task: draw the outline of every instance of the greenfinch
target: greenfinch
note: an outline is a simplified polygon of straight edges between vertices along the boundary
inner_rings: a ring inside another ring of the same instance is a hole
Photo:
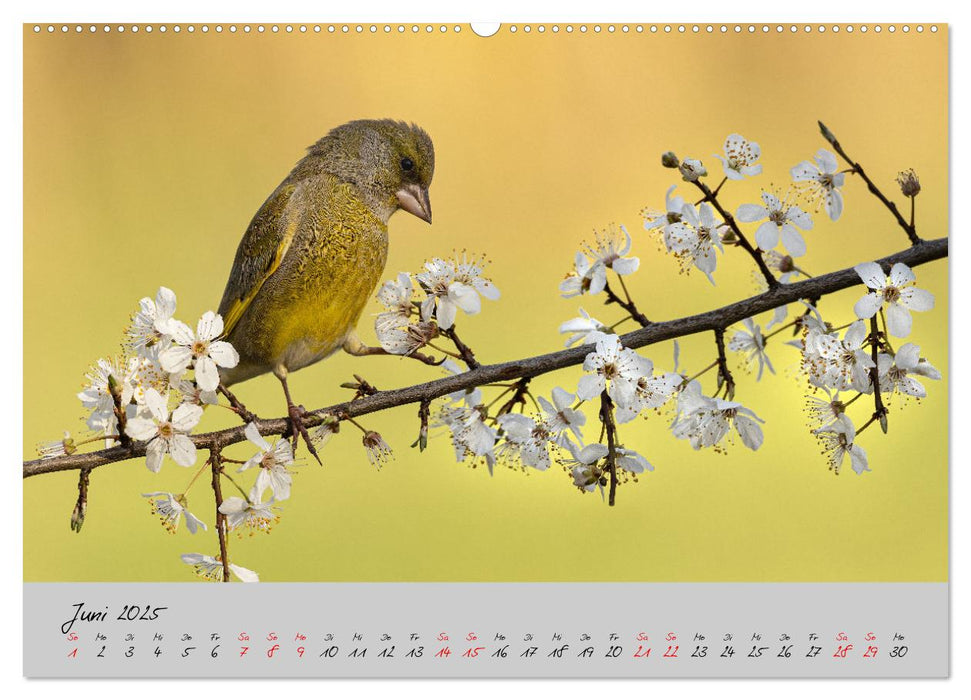
[[[271,371],[281,381],[286,398],[293,440],[302,435],[312,455],[317,456],[303,423],[304,409],[294,404],[287,382],[289,373],[320,361],[342,348],[354,355],[383,354],[382,349],[365,346],[354,330],[368,300],[381,279],[388,255],[388,221],[400,208],[431,224],[429,190],[434,170],[434,148],[428,133],[413,124],[386,119],[353,121],[335,128],[314,144],[255,214],[240,242],[219,308],[225,324],[224,337],[239,351],[239,364],[220,375],[224,388]]]

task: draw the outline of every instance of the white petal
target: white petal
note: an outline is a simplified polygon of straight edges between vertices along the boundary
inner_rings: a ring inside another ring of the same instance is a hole
[[[126,434],[136,440],[147,440],[157,435],[157,425],[155,421],[142,417],[137,417],[128,421],[125,430]]]
[[[198,424],[203,414],[203,409],[200,405],[184,403],[177,407],[172,415],[171,423],[176,430],[182,432],[188,432]]]
[[[577,395],[580,399],[589,400],[599,396],[605,387],[605,381],[602,375],[596,374],[590,374],[582,376],[578,383]]]
[[[146,452],[146,465],[149,470],[156,473],[160,470],[167,445],[163,439],[157,437],[148,444]]]
[[[766,221],[760,225],[755,234],[757,245],[761,250],[772,250],[778,244],[780,235],[779,226],[775,223],[771,221]]]
[[[858,475],[863,473],[865,471],[869,471],[867,455],[863,448],[854,444],[849,451],[851,459],[851,464],[852,468]]]
[[[804,181],[815,180],[819,174],[819,170],[815,163],[808,161],[803,161],[790,169],[790,174],[795,182]]]
[[[854,306],[854,311],[858,318],[865,319],[873,317],[882,305],[883,298],[874,293],[869,293],[861,298]]]
[[[857,349],[861,347],[867,335],[867,326],[864,321],[858,320],[850,325],[845,334],[843,339],[844,345],[852,349]]]
[[[807,246],[802,236],[796,228],[790,224],[787,223],[782,226],[781,232],[782,242],[786,249],[792,257],[800,257],[806,254]]]
[[[607,446],[597,443],[582,447],[577,457],[578,461],[584,464],[590,465],[606,456],[609,451]]]
[[[900,290],[901,296],[899,303],[910,310],[917,311],[927,311],[933,309],[935,302],[935,298],[933,294],[926,290],[914,287],[907,287]]]
[[[912,319],[910,312],[898,303],[890,303],[887,309],[887,329],[890,334],[896,337],[907,337],[911,331]]]
[[[175,344],[171,346],[159,354],[159,362],[163,370],[171,373],[184,371],[189,365],[192,359],[192,353],[190,348],[184,345]]]
[[[741,438],[744,445],[753,450],[758,450],[763,441],[763,433],[761,428],[757,422],[745,416],[740,415],[736,415],[734,422],[736,430]]]
[[[222,316],[212,311],[206,311],[197,324],[197,338],[199,341],[206,342],[213,340],[222,334],[224,326]]]
[[[912,270],[906,264],[898,262],[892,266],[889,277],[892,285],[897,287],[901,287],[914,282],[916,277]]]
[[[813,227],[813,222],[811,216],[796,205],[792,205],[787,212],[787,219],[803,230],[811,230]]]
[[[260,581],[257,573],[253,571],[231,563],[228,566],[232,573],[244,583],[256,583]]]
[[[612,263],[611,268],[619,275],[628,275],[633,273],[639,268],[639,258],[635,257],[631,257],[627,258],[619,258]]]
[[[454,282],[449,285],[448,292],[448,298],[466,313],[473,315],[478,313],[481,309],[481,301],[479,296],[473,287],[458,282]]]
[[[225,515],[233,515],[241,513],[247,510],[249,504],[245,499],[235,496],[224,499],[218,510],[221,513]]]
[[[168,329],[174,340],[177,344],[191,346],[195,341],[195,336],[190,328],[184,322],[173,320],[168,325]]]
[[[901,368],[909,371],[914,369],[918,364],[920,357],[920,347],[912,343],[906,343],[899,348],[894,359],[896,365]]]
[[[245,428],[244,433],[249,441],[256,445],[258,447],[264,452],[270,451],[271,446],[259,432],[258,428],[254,422],[250,422]]]
[[[883,289],[886,284],[886,277],[880,265],[874,262],[867,262],[856,265],[854,268],[863,283],[869,288],[873,290]]]
[[[164,319],[169,319],[175,313],[176,307],[176,295],[172,290],[162,286],[159,289],[156,295],[155,302],[157,318]]]
[[[452,327],[458,310],[456,305],[450,300],[446,298],[439,298],[436,315],[439,327],[443,329],[448,329]]]
[[[195,365],[195,376],[196,382],[199,388],[205,391],[215,391],[219,384],[219,374],[216,364],[211,358],[203,356],[197,359]]]
[[[842,193],[839,190],[833,189],[828,194],[825,208],[829,216],[832,221],[837,221],[841,216],[844,206]]]
[[[226,368],[231,368],[236,367],[239,361],[239,355],[233,346],[229,343],[225,341],[216,341],[209,344],[207,353],[209,357],[213,359],[218,366]]]
[[[174,461],[181,466],[186,467],[193,466],[196,462],[196,447],[186,435],[177,434],[171,439],[169,447],[170,453]]]
[[[752,204],[744,204],[738,207],[735,218],[744,223],[750,223],[762,220],[768,216],[768,212],[763,206]]]

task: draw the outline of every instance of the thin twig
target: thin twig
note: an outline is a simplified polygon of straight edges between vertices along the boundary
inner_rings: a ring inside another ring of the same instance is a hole
[[[900,213],[895,203],[887,198],[868,176],[861,165],[849,157],[836,138],[820,120],[819,127],[824,137],[841,157],[851,166],[852,172],[858,175],[867,185],[870,192],[879,199],[890,212],[907,235],[913,247],[918,245],[923,241],[917,236],[913,218],[909,224]]]
[[[728,367],[726,351],[724,339],[724,328],[714,328],[715,339],[718,355],[717,363],[718,365],[718,374],[717,385],[719,392],[724,384],[725,389],[725,398],[730,401],[734,396],[735,384],[734,379]]]
[[[609,506],[615,506],[617,482],[616,449],[616,428],[613,415],[613,404],[606,389],[601,394],[601,401],[600,418],[606,434],[608,451],[606,459],[610,477],[608,501]]]
[[[543,355],[484,366],[459,374],[416,385],[387,391],[309,412],[304,420],[307,427],[313,427],[334,416],[359,416],[403,405],[428,401],[456,392],[492,383],[537,376],[582,363],[593,346],[585,345]],[[816,299],[860,284],[859,276],[852,267],[799,282],[778,286],[760,294],[708,312],[664,322],[656,322],[620,337],[624,347],[636,349],[664,341],[727,327],[748,317],[803,299]],[[146,442],[136,442],[131,447],[117,446],[90,453],[80,453],[47,459],[37,459],[23,463],[23,477],[87,467],[92,468],[145,455]],[[901,262],[913,267],[948,256],[948,238],[927,241],[876,261],[888,273],[894,263]],[[208,449],[215,444],[226,446],[245,441],[244,425],[190,437],[198,449]],[[258,420],[257,427],[262,435],[280,435],[290,428],[288,418]]]
[[[481,363],[477,361],[473,352],[470,348],[458,337],[454,325],[448,329],[441,329],[440,333],[451,340],[460,354],[461,358],[469,368],[471,370],[481,367]]]
[[[211,449],[210,458],[212,473],[212,484],[215,500],[215,524],[218,535],[223,575],[223,582],[229,582],[230,576],[225,515],[220,510],[223,500],[220,477],[222,471],[221,458],[221,448],[215,444]]]
[[[647,327],[651,322],[637,307],[627,292],[625,285],[624,290],[626,299],[619,297],[610,287],[609,283],[605,283],[604,291],[607,297],[604,303],[606,304],[615,303],[629,313],[631,317],[643,327]],[[621,278],[622,287],[623,282]]]
[[[725,209],[717,198],[717,191],[713,191],[700,179],[693,182],[701,191],[705,195],[701,202],[709,201],[721,216],[724,221],[731,229],[737,238],[739,243],[751,256],[768,284],[770,290],[776,287],[780,284],[769,269],[760,253],[747,239],[737,224],[732,214]]]
[[[873,387],[874,401],[874,411],[873,418],[879,421],[882,430],[886,434],[888,429],[887,410],[883,403],[880,388],[878,360],[879,354],[879,344],[880,333],[876,314],[870,318],[870,330],[871,356],[873,364],[869,371],[871,383]]]

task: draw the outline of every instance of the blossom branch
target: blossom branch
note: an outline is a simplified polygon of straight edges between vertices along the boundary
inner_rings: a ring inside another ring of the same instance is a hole
[[[477,360],[471,348],[462,341],[457,334],[453,326],[447,329],[440,329],[440,333],[452,341],[460,355],[463,362],[472,370],[479,368],[482,365]]]
[[[705,195],[700,202],[710,202],[733,232],[738,242],[752,257],[766,281],[770,290],[778,286],[779,282],[768,268],[762,255],[752,245],[742,232],[733,215],[724,208],[717,198],[717,192],[711,190],[708,185],[699,179],[692,182]]]
[[[601,401],[600,418],[606,433],[608,451],[606,457],[610,479],[608,501],[609,506],[615,506],[617,482],[616,447],[616,427],[613,414],[613,403],[605,389],[601,394]]]
[[[605,283],[604,291],[607,297],[604,305],[613,303],[618,305],[630,314],[631,318],[644,327],[648,326],[651,322],[637,307],[633,300],[626,292],[626,287],[624,288],[626,299],[619,297],[611,288],[609,283]],[[623,286],[623,280],[620,278],[622,284]]]
[[[870,329],[871,357],[874,365],[870,369],[870,380],[873,388],[874,402],[874,412],[871,420],[878,420],[884,433],[887,433],[888,429],[887,409],[884,404],[881,395],[879,367],[878,363],[880,339],[880,333],[877,320],[876,313],[870,320]]]
[[[223,578],[223,582],[229,582],[230,576],[226,524],[226,516],[220,511],[223,501],[220,476],[222,472],[221,449],[218,445],[213,445],[211,449],[210,459],[212,472],[212,487],[215,499],[215,524],[218,535]]]
[[[724,328],[714,328],[715,339],[718,355],[717,363],[718,367],[718,374],[717,385],[719,392],[724,384],[725,389],[725,399],[732,400],[734,396],[735,384],[734,379],[729,369],[727,359],[724,337]]]
[[[820,132],[833,148],[850,166],[853,173],[858,175],[867,185],[870,192],[879,199],[890,212],[907,235],[913,246],[919,245],[922,239],[917,236],[915,226],[912,217],[910,224],[906,221],[899,211],[895,203],[888,199],[868,176],[861,165],[848,156],[833,133],[819,120]],[[913,208],[911,214],[913,218]],[[913,206],[913,198],[911,200]]]
[[[480,366],[467,372],[408,387],[378,392],[372,395],[309,412],[304,420],[306,427],[314,427],[335,416],[348,418],[368,414],[398,406],[433,400],[451,393],[497,382],[534,377],[582,363],[590,350],[590,346],[579,346],[560,351],[498,364]],[[624,347],[635,349],[664,341],[725,328],[744,319],[802,299],[818,298],[861,284],[857,272],[851,267],[791,284],[777,284],[765,292],[714,310],[665,322],[656,322],[620,337]],[[95,452],[28,461],[23,463],[23,478],[54,472],[96,467],[145,455],[146,442],[138,441],[129,447],[116,446]],[[876,261],[887,272],[897,261],[913,267],[948,256],[948,238],[925,241]],[[245,441],[244,425],[219,431],[189,436],[198,449],[224,447]],[[288,418],[258,420],[257,426],[261,435],[281,435],[291,427]]]

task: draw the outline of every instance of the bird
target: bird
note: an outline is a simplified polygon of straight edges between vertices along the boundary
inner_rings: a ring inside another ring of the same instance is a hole
[[[253,217],[239,243],[218,311],[224,322],[223,336],[239,353],[238,365],[221,371],[221,389],[235,406],[243,407],[227,388],[271,371],[282,384],[295,447],[300,435],[313,456],[320,461],[303,421],[307,411],[293,401],[288,384],[289,373],[319,362],[341,349],[355,356],[387,354],[382,348],[367,346],[354,330],[367,302],[381,279],[389,253],[388,222],[401,209],[431,224],[432,218],[429,190],[434,172],[434,148],[430,136],[417,124],[389,119],[351,121],[334,128],[312,145]]]

